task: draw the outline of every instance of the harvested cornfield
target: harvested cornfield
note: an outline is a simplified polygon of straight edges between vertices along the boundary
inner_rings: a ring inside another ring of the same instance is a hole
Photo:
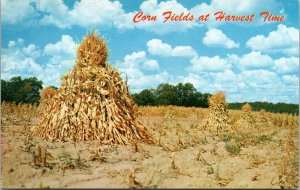
[[[198,130],[201,125],[207,121],[207,115],[213,110],[205,108],[189,108],[173,106],[159,107],[139,107],[140,113],[137,119],[142,125],[147,127],[153,136],[159,142],[152,144],[141,142],[126,145],[114,144],[108,145],[102,144],[97,140],[75,142],[71,141],[65,142],[58,141],[52,142],[43,140],[39,137],[35,137],[26,141],[26,132],[30,128],[37,126],[41,116],[36,106],[11,104],[3,102],[2,107],[2,174],[3,178],[2,185],[6,188],[152,188],[251,188],[282,189],[298,187],[299,149],[297,145],[299,143],[298,116],[289,116],[292,126],[271,125],[270,127],[242,128],[235,133],[229,132],[221,132],[217,137],[215,132],[207,130]],[[228,109],[228,120],[237,121],[245,112],[241,110],[232,110]],[[49,88],[42,93],[43,105],[47,107],[46,102],[52,103],[47,98],[56,96],[53,89]],[[286,120],[283,115],[265,112],[265,115],[280,124]],[[256,120],[261,113],[252,110],[253,116]],[[277,115],[281,120],[277,120]]]
[[[64,75],[61,86],[56,90],[47,88],[42,91],[40,107],[40,120],[38,126],[30,132],[29,137],[38,136],[45,140],[54,141],[56,140],[65,141],[71,140],[76,141],[97,140],[104,144],[110,144],[114,143],[121,144],[126,144],[137,141],[144,141],[151,142],[152,138],[147,129],[141,125],[136,119],[137,115],[137,108],[132,99],[130,98],[127,85],[122,79],[117,70],[113,69],[110,65],[106,63],[108,52],[105,41],[99,37],[96,33],[92,32],[91,34],[84,38],[83,42],[78,46],[76,63],[71,72]]]

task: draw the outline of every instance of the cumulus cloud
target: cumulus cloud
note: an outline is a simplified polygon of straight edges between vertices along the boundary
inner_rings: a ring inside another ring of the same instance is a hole
[[[153,59],[149,60],[148,60],[144,62],[143,67],[145,70],[153,70],[151,71],[155,70],[158,70],[159,68],[159,63],[155,60],[151,60]]]
[[[224,71],[225,69],[229,69],[231,68],[231,64],[225,59],[223,59],[218,56],[210,57],[204,56],[202,56],[194,58],[190,61],[192,65],[186,69],[191,72],[213,72]]]
[[[293,86],[297,87],[299,83],[299,77],[295,75],[284,75],[282,76],[282,80],[286,85],[291,86]]]
[[[157,55],[165,56],[180,57],[194,57],[198,54],[197,53],[191,46],[177,46],[173,48],[172,47],[172,46],[166,43],[164,43],[159,39],[153,39],[147,42],[148,51],[150,54]]]
[[[230,102],[263,101],[274,102],[283,102],[298,103],[298,89],[299,85],[298,82],[299,78],[295,75],[285,75],[281,77],[275,72],[263,69],[251,70],[243,70],[241,71],[233,69],[226,69],[223,71],[215,72],[193,73],[189,73],[186,75],[176,76],[175,83],[182,82],[190,82],[196,87],[198,91],[203,92],[214,93],[218,91],[225,91],[227,95],[227,100]]]
[[[273,69],[278,73],[281,74],[288,74],[297,73],[299,68],[299,58],[297,57],[291,57],[289,58],[283,57],[274,61],[275,64]]]
[[[72,37],[68,35],[62,35],[61,40],[54,44],[47,44],[44,49],[44,52],[47,54],[57,54],[61,53],[68,54],[75,54],[76,49],[76,45]]]
[[[43,81],[44,86],[53,85],[58,86],[60,83],[60,78],[65,72],[70,70],[74,64],[74,55],[75,43],[71,36],[63,35],[60,41],[54,44],[47,44],[42,50],[34,44],[30,44],[27,46],[24,45],[24,39],[19,39],[15,41],[9,41],[8,48],[3,49],[3,53],[1,59],[2,65],[1,70],[2,78],[7,80],[14,76],[30,77],[34,76]],[[41,59],[43,54],[49,55],[49,60],[47,60],[45,64],[42,64],[36,60]]]
[[[273,31],[268,34],[268,36],[258,35],[251,38],[246,42],[246,46],[252,49],[252,50],[264,52],[269,53],[282,53],[288,55],[298,55],[299,49],[299,30],[293,27],[288,27],[282,24],[277,25],[277,30]]]
[[[76,25],[85,26],[109,25],[113,25],[114,21],[117,20],[120,15],[124,14],[124,9],[123,11],[122,5],[119,1],[99,0],[83,0],[79,2],[76,2],[73,9],[69,11],[69,13],[70,19],[73,25],[78,24]]]
[[[42,1],[38,0],[34,0],[36,6],[35,6],[37,11],[45,13],[44,14],[40,20],[40,23],[44,25],[54,25],[60,28],[66,28],[70,27],[69,10],[62,0],[44,0]]]
[[[262,85],[266,87],[267,87],[268,84],[277,84],[273,82],[275,81],[279,81],[280,79],[277,74],[271,71],[267,70],[260,69],[258,70],[246,70],[241,72],[241,74],[246,82],[248,82],[246,83],[252,86],[250,87],[258,87]]]
[[[118,70],[122,72],[124,80],[128,76],[128,83],[132,92],[138,92],[146,88],[154,88],[161,83],[169,83],[174,84],[180,82],[191,82],[199,91],[204,92],[213,93],[217,91],[225,91],[228,95],[228,101],[254,101],[289,102],[298,103],[298,92],[299,83],[298,72],[298,57],[283,57],[275,59],[256,51],[251,52],[243,55],[228,55],[224,57],[214,56],[186,56],[190,63],[186,70],[177,75],[168,72],[165,66],[157,60],[151,58],[152,54],[145,51],[138,51],[124,56]],[[40,48],[34,44],[27,44],[21,39],[13,40],[8,42],[8,48],[4,48],[2,58],[1,56],[2,66],[1,71],[3,79],[8,79],[14,76],[20,76],[24,77],[35,76],[42,80],[45,86],[52,85],[58,86],[60,83],[60,78],[65,72],[70,70],[74,64],[74,50],[76,45],[72,37],[64,35],[57,42],[45,45],[44,47]],[[170,57],[176,47],[170,46],[167,52]],[[42,65],[40,59],[46,59],[42,56],[46,54],[49,59],[44,60]],[[160,51],[148,50],[156,55]]]
[[[1,1],[1,10],[2,22],[6,24],[16,24],[21,22],[29,18],[33,18],[33,17],[37,16],[37,13],[33,6],[31,5],[31,1],[29,0],[15,1],[17,0],[5,0]]]
[[[275,14],[281,11],[276,0],[231,0],[225,3],[218,0],[212,0],[209,4],[205,3],[201,3],[190,8],[191,9],[185,7],[176,0],[163,1],[159,2],[156,0],[149,0],[143,1],[140,5],[140,11],[143,11],[147,15],[152,15],[157,16],[157,22],[145,22],[133,23],[133,18],[137,11],[129,12],[125,11],[121,2],[120,1],[100,0],[88,0],[76,1],[72,8],[70,8],[61,0],[25,0],[21,2],[13,0],[11,1],[6,0],[2,2],[1,9],[4,23],[9,24],[17,24],[27,20],[34,19],[41,24],[46,25],[53,25],[59,28],[69,28],[73,26],[88,27],[114,27],[120,30],[131,29],[136,28],[149,31],[160,34],[177,31],[185,31],[191,28],[199,27],[205,24],[209,25],[215,20],[213,19],[206,23],[200,23],[196,21],[199,14],[212,14],[216,11],[222,10],[229,14],[241,15],[256,12],[263,10],[268,10]],[[186,13],[190,12],[195,15],[195,20],[190,22],[169,22],[163,23],[162,13],[168,10],[172,10],[172,13],[179,15],[183,12]]]
[[[231,48],[238,48],[239,46],[239,44],[228,38],[221,30],[217,29],[211,29],[207,31],[203,39],[202,40],[203,43],[208,46],[218,47],[222,47],[230,49]]]
[[[261,52],[254,51],[247,54],[246,54],[240,57],[239,60],[239,67],[243,68],[244,69],[251,69],[266,68],[272,66],[274,63],[273,59],[270,56],[261,54]]]
[[[38,58],[40,55],[40,51],[35,45],[31,44],[27,46],[23,45],[24,40],[23,39],[19,39],[16,41],[9,41],[9,45],[8,43],[9,48],[7,49],[3,49],[3,52],[1,58],[2,65],[1,70],[2,78],[6,79],[10,79],[11,77],[20,75],[25,74],[25,76],[31,76],[42,71],[42,67],[35,61],[35,58]],[[32,52],[33,57],[29,56]]]
[[[24,55],[20,54],[8,53],[2,55],[1,60],[2,64],[1,73],[3,79],[9,79],[14,76],[23,76],[25,77],[34,76],[38,73],[42,71],[42,67],[33,59],[28,57],[24,57]]]
[[[158,84],[163,83],[169,81],[171,76],[170,76],[168,72],[164,71],[160,71],[160,67],[158,61],[153,59],[149,59],[145,51],[140,51],[138,52],[134,52],[125,56],[119,69],[123,73],[123,77],[128,79],[128,83],[132,92],[137,92],[142,90],[146,88],[155,88]],[[153,73],[146,73],[150,71]]]

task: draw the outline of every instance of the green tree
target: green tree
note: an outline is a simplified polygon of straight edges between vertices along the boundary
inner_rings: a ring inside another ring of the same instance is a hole
[[[136,104],[140,105],[145,106],[149,105],[150,106],[156,105],[156,101],[154,93],[154,90],[153,89],[149,90],[150,89],[146,89],[144,90],[139,93],[133,94],[132,96]]]
[[[197,101],[197,99],[195,99],[196,95],[196,91],[197,92],[193,85],[194,84],[188,83],[184,83],[186,84],[180,83],[175,86],[176,100],[175,104],[179,106],[194,106]]]
[[[15,102],[18,103],[38,103],[40,98],[40,94],[39,93],[42,88],[42,82],[40,81],[35,77],[26,78],[23,80],[19,75],[18,77],[14,77],[9,80],[10,81],[1,80],[1,101]]]
[[[166,83],[163,83],[159,85],[155,91],[155,96],[158,105],[176,105],[176,90],[174,86]]]
[[[22,100],[24,100],[26,104],[27,103],[38,103],[40,98],[40,91],[43,87],[42,86],[42,81],[40,81],[35,77],[30,77],[32,78],[27,78],[23,80],[24,86],[23,84],[23,89],[21,89],[22,94],[23,96]]]
[[[208,93],[204,93],[202,94],[201,92],[197,92],[194,94],[194,98],[193,98],[195,102],[194,102],[193,106],[206,108],[209,107],[208,100],[208,98],[212,95]]]

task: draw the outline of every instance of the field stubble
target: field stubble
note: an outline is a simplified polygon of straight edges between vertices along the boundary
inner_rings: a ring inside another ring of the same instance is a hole
[[[246,110],[240,111],[228,110],[228,124],[234,127],[234,131],[216,133],[208,130],[202,130],[201,126],[205,125],[205,119],[209,113],[209,109],[199,108],[189,108],[169,106],[163,107],[140,107],[138,120],[150,130],[156,140],[156,144],[136,143],[132,145],[102,145],[95,141],[77,142],[52,142],[44,141],[38,138],[27,138],[27,134],[38,122],[38,112],[35,106],[3,103],[1,120],[2,126],[2,165],[3,187],[22,187],[49,188],[60,187],[119,187],[123,188],[134,187],[153,188],[174,187],[197,188],[217,188],[221,187],[232,188],[296,188],[298,183],[298,117],[285,114],[274,114],[263,111],[257,112]],[[242,121],[247,122],[247,118],[252,120],[245,125]]]

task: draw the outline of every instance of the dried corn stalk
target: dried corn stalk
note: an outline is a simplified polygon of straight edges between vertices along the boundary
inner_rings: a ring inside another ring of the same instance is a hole
[[[264,128],[267,127],[273,127],[272,118],[270,113],[265,111],[266,110],[262,109],[257,113],[256,114],[256,126]]]
[[[201,128],[201,130],[208,130],[213,132],[217,132],[218,135],[220,133],[218,132],[232,131],[236,131],[233,127],[228,124],[228,113],[227,108],[228,106],[225,100],[225,94],[222,92],[218,92],[209,98],[209,113],[205,121],[205,123]]]
[[[241,116],[241,117],[237,122],[238,127],[247,128],[254,128],[256,125],[255,121],[252,115],[252,108],[250,104],[246,103],[247,104],[243,105],[242,109],[243,113]]]
[[[56,91],[48,88],[43,90],[41,96],[40,108],[41,118],[39,124],[30,134],[30,136],[38,136],[49,141],[60,140],[64,141],[69,140],[77,141],[92,140],[97,140],[105,144],[110,144],[114,143],[121,144],[126,144],[137,141],[146,141],[151,142],[152,138],[147,129],[142,126],[136,121],[137,113],[137,107],[130,97],[126,83],[122,79],[117,71],[113,69],[106,63],[107,55],[106,43],[96,33],[92,32],[89,36],[85,37],[83,41],[78,48],[76,64],[70,73],[66,74],[62,79],[62,84]]]

